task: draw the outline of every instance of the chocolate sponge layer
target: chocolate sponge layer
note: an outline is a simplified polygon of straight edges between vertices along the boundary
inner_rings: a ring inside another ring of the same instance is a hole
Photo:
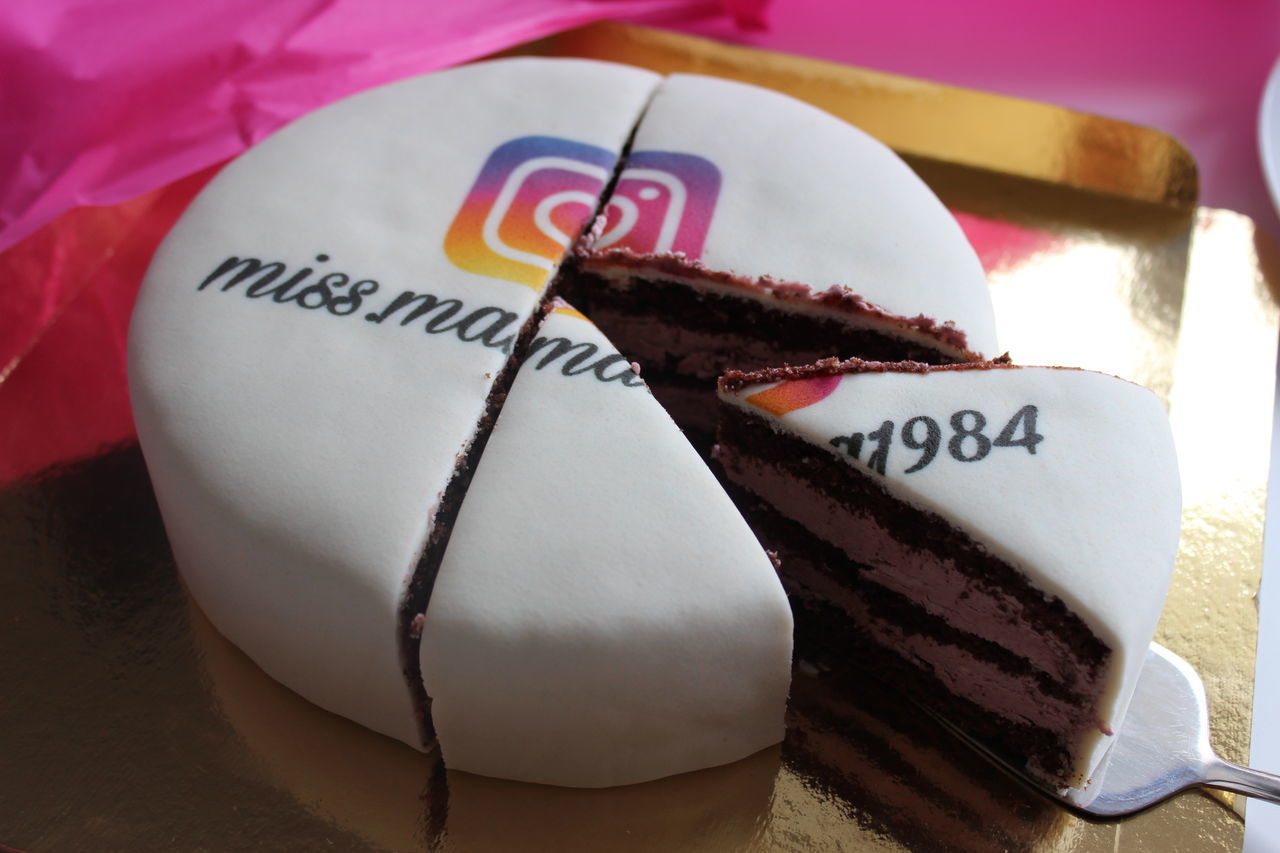
[[[641,364],[643,377],[684,428],[712,434],[715,426],[714,380],[728,369],[749,370],[788,364],[803,364],[824,358],[853,356],[884,361],[912,360],[941,365],[962,359],[937,348],[858,324],[856,314],[823,316],[798,310],[784,301],[774,305],[748,296],[695,287],[685,282],[645,277],[641,272],[608,278],[577,266],[563,271],[557,285],[568,300],[579,306],[625,355]]]
[[[846,666],[854,658],[1014,760],[1026,760],[1041,775],[1067,785],[1073,743],[1098,724],[1094,712],[1109,650],[1063,603],[1035,588],[1020,571],[995,557],[940,517],[892,498],[873,476],[794,436],[775,431],[768,422],[739,407],[722,406],[717,456],[735,487],[741,508],[766,547],[778,553],[805,647],[830,667]],[[854,536],[819,537],[813,529],[832,531],[832,519],[855,532]]]

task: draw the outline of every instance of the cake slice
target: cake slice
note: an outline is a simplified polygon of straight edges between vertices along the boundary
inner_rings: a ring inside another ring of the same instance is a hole
[[[462,503],[423,622],[421,668],[443,757],[448,768],[525,781],[591,787],[628,784],[734,761],[782,740],[791,655],[791,613],[772,563],[714,476],[622,356],[594,326],[563,304],[548,315],[521,366]]]
[[[511,356],[567,246],[589,221],[658,76],[626,66],[575,60],[515,59],[463,67],[375,89],[311,114],[282,130],[227,166],[196,200],[160,248],[146,276],[130,327],[129,376],[137,430],[182,578],[213,625],[275,679],[332,712],[421,748],[420,711],[411,700],[418,656],[408,617],[422,609],[450,517],[461,495],[475,439]]]
[[[714,382],[724,370],[806,363],[830,356],[943,363],[969,361],[997,351],[986,275],[954,218],[918,177],[889,148],[828,113],[777,92],[722,79],[677,73],[663,80],[640,125],[603,217],[580,247],[564,288],[621,350],[639,362],[656,395],[683,426],[712,433],[715,419]]]
[[[1179,537],[1180,490],[1172,437],[1161,403],[1147,389],[1111,376],[1068,368],[1018,367],[1005,361],[951,366],[834,360],[801,368],[728,373],[720,382],[722,413],[717,454],[729,479],[747,493],[752,525],[782,557],[784,579],[800,612],[800,633],[824,638],[832,660],[840,660],[868,639],[877,649],[865,659],[957,724],[1040,777],[1062,787],[1084,785],[1121,723],[1167,592]]]

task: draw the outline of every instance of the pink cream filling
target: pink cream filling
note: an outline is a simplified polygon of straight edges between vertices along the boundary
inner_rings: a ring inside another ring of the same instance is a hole
[[[899,625],[874,617],[860,597],[820,571],[790,566],[785,569],[790,586],[801,594],[840,607],[879,644],[891,649],[937,677],[952,694],[972,702],[1003,718],[1056,732],[1069,743],[1090,726],[1091,714],[1068,701],[1041,694],[1033,678],[1011,676],[993,663],[976,658],[966,650],[939,642],[927,636],[906,633]]]
[[[780,471],[777,467],[736,453],[732,447],[721,446],[718,456],[733,480],[764,497],[781,512],[870,569],[861,576],[912,600],[931,613],[944,618],[956,628],[1017,652],[1034,666],[1086,696],[1097,695],[1097,672],[1081,672],[1067,645],[1058,638],[1035,630],[1027,621],[1021,602],[1001,591],[985,588],[963,572],[956,562],[892,539],[869,515],[855,513],[816,490],[808,483]]]

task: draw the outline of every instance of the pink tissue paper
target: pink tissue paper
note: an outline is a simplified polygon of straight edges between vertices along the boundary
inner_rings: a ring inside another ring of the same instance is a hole
[[[605,18],[682,22],[728,12],[744,30],[761,27],[762,0],[473,0],[458,3],[441,0],[222,0],[216,3],[176,3],[160,0],[8,0],[0,10],[0,252],[72,206],[113,204],[135,197],[235,155],[295,117],[366,88],[471,59],[558,31]]]

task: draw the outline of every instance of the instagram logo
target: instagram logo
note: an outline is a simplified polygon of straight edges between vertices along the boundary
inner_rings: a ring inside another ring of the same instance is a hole
[[[552,137],[524,137],[505,142],[491,153],[445,236],[444,249],[451,262],[464,270],[541,289],[561,256],[594,215],[601,196],[612,175],[616,155],[607,150],[586,144]],[[682,253],[691,258],[699,257],[720,188],[720,172],[709,160],[690,154],[646,151],[631,154],[606,205],[606,225],[594,248],[622,247],[640,253]]]
[[[444,249],[451,262],[464,270],[540,289],[564,252],[594,214],[600,196],[611,176],[616,158],[612,151],[556,137],[522,137],[502,144],[491,153],[445,236]]]
[[[671,152],[643,151],[632,153],[619,177],[613,194],[608,201],[606,226],[593,248],[625,248],[641,254],[682,253],[690,259],[700,256],[720,188],[720,172],[710,161],[695,155]]]
[[[805,379],[788,380],[770,388],[746,397],[746,401],[766,411],[779,416],[816,404],[831,394],[840,385],[841,376],[819,376]]]

